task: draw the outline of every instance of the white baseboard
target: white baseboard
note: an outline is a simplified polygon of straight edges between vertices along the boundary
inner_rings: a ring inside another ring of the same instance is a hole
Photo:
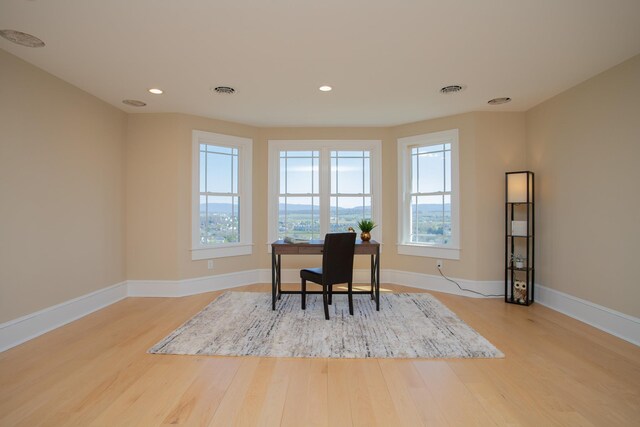
[[[535,300],[540,304],[606,332],[636,345],[640,346],[640,319],[576,297],[538,284],[536,284],[536,291]]]
[[[261,270],[248,270],[238,272],[190,279],[171,281],[131,280],[127,281],[128,287],[128,296],[135,297],[180,297],[202,293],[237,287],[256,283],[260,283],[261,274]],[[271,282],[270,275],[267,282]]]
[[[484,296],[461,290],[453,283],[448,281],[441,276],[432,275],[394,270],[381,270],[381,283],[388,283],[408,286],[420,289],[436,291],[453,294],[479,298]],[[472,290],[487,295],[496,295],[500,296],[504,295],[504,281],[473,281],[461,279],[455,279],[463,288]],[[300,279],[299,273],[299,269],[282,269],[282,283],[299,283]],[[358,269],[354,271],[354,283],[359,284],[370,284],[370,269]],[[271,269],[262,269],[260,272],[260,283],[267,283],[271,282]]]
[[[129,280],[2,324],[0,324],[0,352],[6,350],[128,297],[179,297],[233,288],[258,283],[271,283],[271,269],[256,269],[233,273],[174,281]],[[540,285],[536,285],[536,301],[541,304],[637,345],[640,345],[640,319],[607,308]],[[439,276],[395,270],[381,270],[381,282],[477,298],[483,296],[470,292],[461,290],[454,284]],[[461,279],[455,279],[462,288],[474,290],[486,295],[501,295],[503,291],[504,281],[476,281]],[[299,269],[284,269],[282,273],[282,283],[299,283]],[[370,271],[366,269],[354,270],[354,283],[359,284],[370,284]]]
[[[485,295],[481,295],[460,289],[456,284],[449,281],[439,275],[433,275],[395,270],[384,270],[382,273],[382,283],[389,283],[413,287],[425,290],[429,290],[470,297],[479,298],[483,298],[490,295],[494,297],[502,297],[504,294],[504,281],[477,281],[453,278],[463,289],[468,289]]]
[[[127,283],[123,282],[114,285],[36,312],[23,316],[0,325],[0,352],[4,351],[66,324],[85,316],[93,312],[110,305],[127,297]]]

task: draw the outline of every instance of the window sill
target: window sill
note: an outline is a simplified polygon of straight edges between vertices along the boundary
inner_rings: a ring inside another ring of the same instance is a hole
[[[406,255],[426,257],[446,259],[456,260],[460,260],[460,249],[450,247],[434,246],[411,244],[397,244],[397,253],[401,255]]]
[[[214,247],[197,248],[191,250],[191,256],[192,260],[200,260],[216,258],[239,256],[252,254],[253,244],[241,244],[232,244]]]

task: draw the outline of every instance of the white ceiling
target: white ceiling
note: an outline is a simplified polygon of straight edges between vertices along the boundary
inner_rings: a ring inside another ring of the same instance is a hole
[[[18,46],[0,38],[0,47],[127,112],[179,112],[261,126],[389,126],[470,111],[524,111],[594,75],[640,53],[640,0],[220,0],[0,0],[0,29],[14,29],[41,37],[47,47],[34,49]],[[460,83],[467,89],[455,95],[440,95],[440,87]],[[233,95],[212,94],[209,88],[220,85],[233,86],[238,92]],[[146,101],[148,106],[138,109],[121,104],[124,98]],[[500,106],[487,106],[488,99],[509,96],[513,102]],[[146,91],[153,86],[165,89],[165,95],[155,96]],[[325,94],[317,88],[326,83],[335,89]]]

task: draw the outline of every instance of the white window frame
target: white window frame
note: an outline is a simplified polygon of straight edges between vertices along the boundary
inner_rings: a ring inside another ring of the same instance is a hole
[[[192,241],[191,256],[192,260],[200,260],[245,255],[251,254],[253,249],[252,232],[252,143],[252,139],[197,130],[193,130],[192,135]],[[234,148],[238,149],[238,194],[240,210],[240,219],[239,223],[240,235],[240,242],[203,245],[200,240],[200,159],[199,155],[200,149],[200,144],[207,144]]]
[[[397,250],[398,254],[448,259],[459,260],[461,251],[460,242],[461,232],[460,228],[459,153],[459,134],[458,129],[437,132],[397,139],[398,159],[398,235]],[[419,146],[439,145],[437,144],[451,144],[451,240],[446,244],[415,243],[410,241],[410,204],[411,182],[411,148]]]
[[[377,226],[372,232],[372,238],[382,244],[382,172],[381,159],[382,153],[380,140],[268,140],[269,160],[268,218],[267,249],[271,253],[271,243],[277,240],[278,233],[277,229],[279,213],[280,157],[280,151],[320,151],[319,173],[320,207],[320,233],[322,239],[328,231],[330,224],[330,208],[331,178],[330,174],[331,156],[331,151],[370,151],[371,215]]]

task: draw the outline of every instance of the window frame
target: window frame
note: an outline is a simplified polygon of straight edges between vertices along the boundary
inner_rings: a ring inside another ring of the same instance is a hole
[[[331,165],[331,151],[370,151],[370,159],[371,213],[372,220],[378,225],[372,232],[372,238],[381,243],[382,237],[382,168],[381,164],[382,148],[380,140],[268,140],[268,147],[269,166],[268,171],[268,217],[267,250],[271,253],[271,243],[277,240],[278,234],[280,170],[280,151],[320,151],[319,172],[319,188],[320,200],[319,204],[320,232],[321,240],[330,229]]]
[[[253,249],[252,232],[252,150],[253,140],[248,138],[215,133],[204,131],[192,130],[192,175],[191,256],[192,260],[199,260],[246,255],[250,255]],[[237,187],[239,211],[239,242],[206,245],[201,243],[200,237],[200,144],[213,145],[238,149]]]
[[[441,131],[401,138],[397,138],[398,162],[398,235],[397,254],[458,260],[460,259],[461,246],[460,213],[460,201],[459,178],[460,174],[459,161],[459,129]],[[451,143],[451,241],[447,244],[416,243],[410,241],[410,203],[412,167],[411,156],[411,148],[430,146]]]

